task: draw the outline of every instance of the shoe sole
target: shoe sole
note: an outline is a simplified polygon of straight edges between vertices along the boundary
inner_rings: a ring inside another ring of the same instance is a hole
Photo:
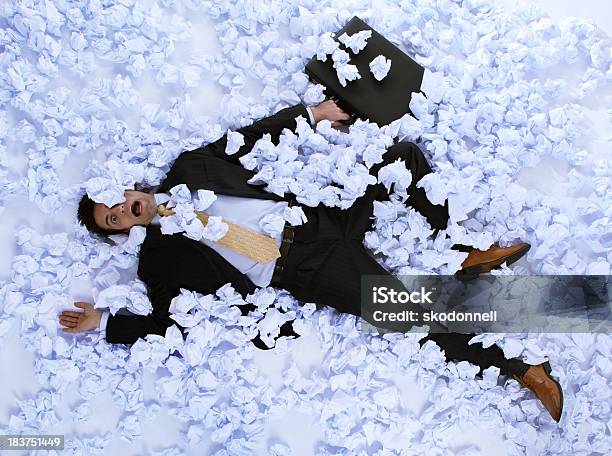
[[[461,269],[455,273],[455,277],[459,280],[465,281],[477,278],[480,274],[489,272],[493,269],[500,269],[502,264],[505,262],[507,266],[509,266],[517,261],[525,255],[529,251],[531,246],[528,244],[524,248],[504,258],[492,265],[489,263],[480,264]]]

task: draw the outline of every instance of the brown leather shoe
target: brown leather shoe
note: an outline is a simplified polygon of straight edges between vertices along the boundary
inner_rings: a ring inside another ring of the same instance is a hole
[[[530,389],[542,403],[556,422],[560,422],[563,406],[563,393],[560,384],[550,376],[551,369],[550,364],[547,362],[542,364],[531,366],[521,378],[514,374],[513,377],[515,379],[525,387]]]
[[[530,247],[529,243],[520,243],[516,245],[504,248],[494,245],[485,251],[474,249],[469,252],[468,256],[462,264],[462,269],[457,272],[457,277],[465,279],[476,278],[479,274],[489,272],[493,269],[499,268],[504,262],[509,265],[517,261],[529,251]]]

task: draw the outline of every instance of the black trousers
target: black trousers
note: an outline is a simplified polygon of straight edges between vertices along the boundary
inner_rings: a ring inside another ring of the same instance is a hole
[[[277,285],[291,292],[299,301],[331,306],[340,312],[361,316],[361,276],[365,274],[386,275],[391,274],[381,266],[363,244],[365,232],[372,230],[373,201],[389,199],[388,193],[382,183],[369,187],[364,195],[356,200],[349,209],[330,208],[322,205],[313,208],[302,206],[309,221],[303,225],[296,227],[294,241],[289,251],[281,279]],[[416,187],[416,182],[432,171],[423,154],[417,146],[408,142],[401,142],[390,147],[384,156],[384,161],[370,168],[374,176],[381,167],[400,159],[405,162],[413,177],[407,203],[424,216],[434,229],[445,229],[448,221],[448,205],[433,205],[427,198],[424,190]],[[503,375],[523,375],[529,366],[518,359],[506,359],[501,349],[495,345],[484,349],[481,344],[467,345],[474,334],[442,333],[433,333],[421,340],[421,345],[429,340],[435,341],[445,353],[446,358],[459,361],[465,360],[479,366],[481,370],[497,365]]]

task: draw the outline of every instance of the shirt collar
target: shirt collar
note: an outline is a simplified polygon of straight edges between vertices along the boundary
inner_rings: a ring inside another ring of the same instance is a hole
[[[163,204],[167,203],[170,199],[170,196],[165,193],[154,193],[154,197],[155,199],[156,205]],[[155,214],[150,223],[151,224],[156,225],[160,225],[160,221],[161,217],[160,218],[159,214]]]

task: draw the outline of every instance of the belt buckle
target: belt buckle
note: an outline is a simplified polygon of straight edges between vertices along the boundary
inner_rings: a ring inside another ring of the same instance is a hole
[[[282,241],[290,244],[293,243],[294,237],[294,232],[292,228],[288,226],[287,226],[283,232],[283,236]]]

